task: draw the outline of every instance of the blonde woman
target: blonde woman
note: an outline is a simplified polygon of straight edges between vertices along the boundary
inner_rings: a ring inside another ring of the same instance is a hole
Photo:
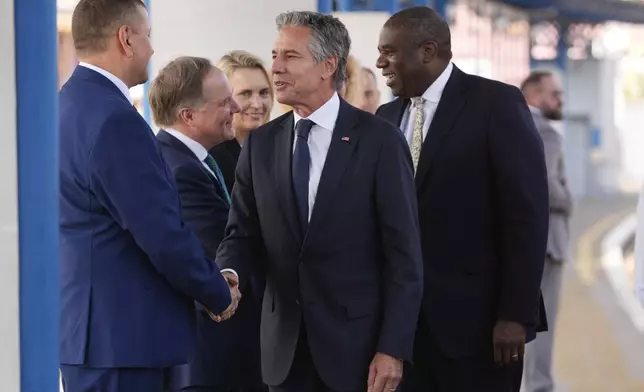
[[[218,338],[221,343],[219,347],[213,347],[213,355],[209,372],[213,375],[218,375],[224,383],[219,384],[232,389],[215,389],[230,392],[269,392],[262,381],[261,374],[259,337],[260,333],[261,306],[265,285],[263,279],[251,276],[246,286],[241,289],[243,297],[233,318],[217,326],[222,329],[212,333],[219,333]],[[216,65],[227,77],[233,93],[233,98],[240,108],[240,112],[234,115],[233,126],[236,135],[235,139],[217,145],[209,151],[220,167],[227,187],[231,195],[235,177],[235,171],[241,148],[249,133],[269,121],[274,99],[274,93],[268,72],[259,58],[245,51],[237,50],[224,55]],[[203,388],[203,392],[212,391]]]
[[[226,75],[233,92],[233,97],[240,108],[240,112],[234,116],[233,127],[236,135],[235,139],[215,146],[210,152],[221,168],[228,191],[232,192],[235,170],[242,144],[250,132],[269,121],[274,101],[274,94],[269,75],[261,59],[250,53],[241,50],[237,50],[228,53],[222,57],[217,65]]]

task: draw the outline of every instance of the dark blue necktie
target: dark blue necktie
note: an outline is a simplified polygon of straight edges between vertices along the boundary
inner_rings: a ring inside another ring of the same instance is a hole
[[[305,119],[300,119],[297,123],[295,129],[296,140],[292,163],[292,175],[295,198],[302,234],[305,234],[308,226],[309,208],[308,200],[309,192],[309,171],[311,160],[308,142],[309,133],[314,124],[311,120]]]

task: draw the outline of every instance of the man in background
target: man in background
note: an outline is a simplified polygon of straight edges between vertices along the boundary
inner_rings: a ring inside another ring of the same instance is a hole
[[[373,71],[367,67],[361,67],[360,76],[362,79],[360,92],[361,96],[359,100],[358,108],[359,108],[370,113],[375,113],[380,104],[380,92],[378,88],[376,77]]]
[[[563,139],[561,135],[549,122],[562,120],[563,92],[558,78],[549,71],[534,71],[526,79],[521,86],[544,146],[548,179],[549,202],[550,208],[547,250],[541,286],[548,322],[548,330],[538,334],[535,341],[527,346],[524,367],[524,383],[527,392],[552,392],[555,387],[552,371],[552,358],[554,334],[557,318],[564,263],[569,259],[569,220],[573,207],[573,199],[565,173]]]
[[[199,238],[208,257],[214,259],[219,245],[224,235],[230,204],[230,196],[218,163],[208,152],[212,147],[233,139],[235,134],[232,128],[233,115],[239,112],[239,107],[233,98],[231,89],[224,74],[207,59],[196,57],[181,57],[172,61],[161,70],[150,86],[150,105],[155,123],[161,128],[157,135],[159,144],[176,182],[181,202],[182,216],[187,225],[193,229]],[[259,320],[260,304],[252,296],[244,298],[231,320],[224,323],[215,323],[204,309],[200,309],[197,323],[198,330],[195,354],[189,364],[177,366],[173,369],[171,381],[172,391],[227,392],[247,392],[260,390],[243,388],[261,385],[259,359]]]
[[[196,334],[194,300],[218,316],[228,308],[226,315],[232,313],[231,290],[214,262],[206,257],[196,236],[182,223],[177,189],[159,150],[153,132],[133,106],[129,88],[146,82],[148,62],[152,54],[147,9],[141,0],[80,0],[72,15],[72,33],[80,64],[60,92],[60,245],[61,279],[60,365],[65,392],[163,392],[169,367],[187,362],[193,353]]]

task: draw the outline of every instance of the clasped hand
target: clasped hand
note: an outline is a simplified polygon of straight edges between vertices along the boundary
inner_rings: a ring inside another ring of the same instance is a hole
[[[239,282],[238,277],[234,274],[230,272],[223,272],[222,274],[224,278],[227,282],[229,286],[231,294],[231,304],[225,311],[218,315],[216,315],[208,311],[208,313],[211,319],[216,322],[221,322],[227,320],[233,316],[238,306],[242,296],[239,290]]]

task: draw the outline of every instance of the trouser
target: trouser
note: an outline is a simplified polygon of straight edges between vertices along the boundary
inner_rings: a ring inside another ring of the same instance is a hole
[[[168,392],[168,383],[169,369],[153,368],[95,368],[78,365],[61,365],[60,369],[62,374],[62,383],[65,392]]]
[[[552,370],[553,346],[555,330],[557,319],[564,263],[547,258],[545,262],[541,287],[548,323],[548,331],[538,333],[536,339],[526,345],[526,350],[524,364],[523,390],[526,392],[553,392],[555,385]]]
[[[403,374],[402,392],[518,392],[520,389],[523,361],[513,362],[504,366],[497,365],[494,361],[493,351],[491,347],[469,357],[459,358],[451,358],[445,355],[433,339],[428,327],[421,322],[417,330],[414,347],[413,365],[406,363]],[[490,335],[490,346],[492,337]]]

